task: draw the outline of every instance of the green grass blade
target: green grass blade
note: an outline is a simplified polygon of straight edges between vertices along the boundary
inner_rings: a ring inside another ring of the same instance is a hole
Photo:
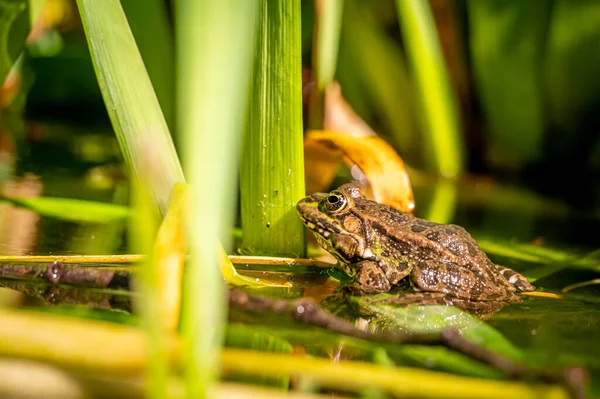
[[[126,219],[129,215],[129,208],[125,206],[109,203],[95,202],[69,198],[47,197],[5,198],[0,197],[0,201],[7,201],[15,205],[28,209],[41,215],[66,220],[78,222],[91,222],[102,223],[109,222],[121,219]]]
[[[317,24],[318,28],[317,47],[317,82],[320,93],[333,81],[336,69],[342,21],[344,0],[328,0],[321,1]]]
[[[163,0],[130,0],[121,2],[133,33],[155,92],[168,125],[173,133],[175,113],[175,84],[174,39],[171,25],[168,16],[168,4]]]
[[[336,69],[340,39],[344,0],[330,0],[317,2],[314,30],[314,38],[312,66],[315,72],[317,85],[317,89],[311,91],[310,106],[308,114],[307,122],[310,129],[322,129],[324,116],[324,93],[327,86],[333,82]]]
[[[158,205],[163,213],[167,207],[172,187],[175,183],[184,181],[183,173],[166,123],[156,96],[119,0],[76,0],[78,5],[94,65],[104,100],[124,157],[137,177],[145,170],[152,171],[146,174],[152,178],[148,183]]]
[[[446,69],[429,3],[421,0],[396,0],[402,35],[411,67],[411,71],[420,95],[423,115],[424,128],[430,149],[427,154],[431,169],[435,170],[445,176],[450,177],[460,174],[464,170],[463,149],[463,140],[459,122],[458,107],[449,81],[449,77]]]
[[[161,275],[158,269],[154,255],[154,244],[159,225],[159,216],[153,203],[153,198],[148,186],[141,179],[133,183],[133,200],[134,210],[129,231],[134,253],[142,253],[146,255],[139,273],[135,274],[132,282],[135,291],[141,294],[139,298],[135,298],[135,306],[141,317],[141,323],[145,331],[148,341],[148,361],[146,365],[145,379],[147,391],[147,398],[159,399],[167,396],[168,386],[167,380],[169,372],[168,357],[166,350],[166,335],[162,325],[159,308],[159,290]]]
[[[300,0],[282,2],[275,0],[261,0],[257,44],[251,92],[251,102],[248,128],[243,145],[241,175],[241,213],[243,232],[242,252],[259,255],[302,256],[305,250],[305,230],[295,210],[295,203],[305,195],[302,120],[301,44],[300,25]]]
[[[225,297],[218,262],[219,236],[224,247],[228,249],[231,236],[230,231],[234,218],[234,204],[236,199],[239,146],[245,119],[251,70],[257,7],[257,0],[179,0],[176,4],[178,71],[177,101],[179,105],[177,124],[180,128],[186,173],[191,182],[193,206],[190,222],[190,246],[191,262],[186,280],[182,326],[186,350],[185,379],[188,398],[213,398],[212,389],[219,370],[219,352],[226,313]]]
[[[2,85],[14,63],[15,63],[25,44],[30,25],[30,16],[27,0],[0,0],[0,86]]]

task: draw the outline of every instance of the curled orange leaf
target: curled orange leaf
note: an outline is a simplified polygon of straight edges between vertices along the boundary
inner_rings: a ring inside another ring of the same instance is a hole
[[[414,209],[414,198],[407,170],[403,161],[392,147],[384,140],[377,136],[365,137],[358,137],[340,132],[315,130],[306,132],[305,145],[311,148],[321,146],[332,152],[337,152],[350,169],[354,179],[369,187],[374,200],[388,205],[407,213],[412,213]]]

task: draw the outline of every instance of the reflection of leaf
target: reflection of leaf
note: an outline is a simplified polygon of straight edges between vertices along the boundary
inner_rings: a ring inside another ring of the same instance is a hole
[[[29,19],[27,1],[23,0],[0,0],[0,86],[1,86],[16,59],[24,45],[29,28]]]
[[[392,206],[405,212],[412,213],[414,206],[414,199],[409,177],[403,161],[389,144],[377,136],[365,137],[358,137],[340,132],[324,131],[308,131],[305,138],[305,143],[314,143],[340,152],[348,166],[358,165],[366,177],[373,195],[373,200]]]
[[[129,208],[124,206],[108,203],[94,202],[68,198],[48,197],[24,197],[22,198],[3,198],[1,199],[12,203],[17,206],[23,207],[45,216],[53,217],[65,220],[80,222],[95,222],[100,223],[107,222],[119,219],[124,219],[128,217],[130,213]]]

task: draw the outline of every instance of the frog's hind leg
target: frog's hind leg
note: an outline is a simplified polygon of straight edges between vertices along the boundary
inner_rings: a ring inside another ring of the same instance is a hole
[[[520,291],[528,292],[529,291],[533,291],[536,289],[527,279],[527,278],[513,270],[499,265],[494,265],[500,275],[504,277],[508,282],[514,286]]]
[[[348,289],[356,293],[370,294],[388,292],[391,288],[390,282],[383,271],[376,262],[370,261],[364,261],[351,265],[358,270],[356,274],[355,282],[349,285],[348,284]]]
[[[413,269],[410,274],[410,280],[414,288],[419,291],[441,293],[451,297],[469,300],[480,301],[486,301],[512,298],[515,288],[508,284],[498,284],[491,280],[487,279],[485,275],[481,275],[472,270],[454,263],[428,260],[419,262]]]

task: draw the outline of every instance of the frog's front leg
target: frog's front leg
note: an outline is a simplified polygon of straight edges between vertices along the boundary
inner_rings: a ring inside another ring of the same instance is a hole
[[[462,266],[453,263],[430,260],[418,262],[411,272],[410,277],[412,285],[419,291],[442,293],[452,297],[470,300],[481,301],[503,299],[507,300],[515,296],[514,292],[515,288],[508,283],[504,284],[493,283],[481,275],[479,275],[474,271]]]
[[[371,294],[387,292],[391,289],[391,284],[384,272],[376,262],[367,260],[368,261],[362,261],[351,265],[352,268],[356,270],[355,280],[352,284],[348,285],[348,289],[357,293]]]

